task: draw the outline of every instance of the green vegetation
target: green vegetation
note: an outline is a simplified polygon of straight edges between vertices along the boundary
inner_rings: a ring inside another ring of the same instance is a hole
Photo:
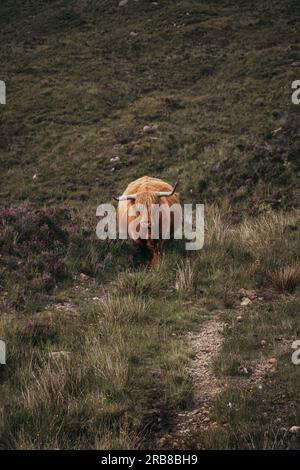
[[[93,448],[97,449],[151,447],[172,424],[175,412],[193,406],[193,387],[186,366],[192,354],[184,333],[201,327],[201,322],[218,313],[226,324],[223,347],[215,363],[216,375],[227,383],[212,411],[217,426],[203,435],[196,434],[186,447],[202,442],[208,448],[300,448],[299,434],[288,433],[289,426],[299,425],[299,368],[290,363],[291,342],[299,336],[300,239],[299,234],[300,108],[291,103],[291,82],[299,78],[300,49],[298,37],[300,10],[297,0],[285,2],[167,0],[163,2],[131,1],[122,9],[115,0],[64,0],[31,2],[4,0],[0,4],[1,77],[7,84],[7,104],[0,107],[0,248],[0,339],[7,341],[7,366],[0,366],[0,448]],[[187,254],[181,241],[168,244],[157,268],[149,272],[147,258],[125,242],[96,240],[96,207],[124,189],[130,180],[147,174],[175,182],[179,174],[182,202],[206,202],[206,226],[204,250]],[[277,358],[276,369],[264,373],[260,385],[252,380],[258,363],[268,363],[269,358]],[[241,310],[239,289],[255,291],[254,301]],[[150,131],[144,130],[145,126],[157,125]]]
[[[49,308],[42,313],[25,317],[32,320],[25,325],[24,319],[13,315],[1,319],[0,331],[9,348],[8,364],[1,374],[2,402],[1,448],[128,448],[137,447],[155,426],[160,427],[163,415],[168,416],[168,409],[187,406],[191,401],[192,394],[190,380],[184,368],[190,353],[176,337],[177,332],[192,326],[201,313],[196,307],[189,307],[179,302],[158,301],[152,298],[151,291],[147,300],[129,292],[123,296],[105,295],[97,302],[86,298],[86,288],[75,294],[79,305],[72,309]],[[96,296],[96,290],[89,286],[89,295],[93,291]]]
[[[252,305],[244,315],[242,322],[237,322],[234,317],[227,315],[229,328],[225,335],[225,344],[216,364],[217,372],[228,379],[230,384],[215,404],[213,415],[219,426],[204,438],[207,447],[216,448],[243,449],[299,449],[299,434],[290,431],[293,427],[298,425],[300,419],[299,408],[300,403],[299,393],[300,369],[291,362],[292,344],[299,334],[299,297],[286,296],[272,303]],[[255,361],[260,360],[260,366],[263,373],[262,380],[257,383],[251,381],[251,377],[255,372]],[[248,379],[238,386],[240,380],[234,380],[234,377],[250,374]]]
[[[237,315],[236,310],[228,309],[223,311],[223,319],[226,325],[224,333],[224,345],[215,364],[215,370],[218,376],[227,383],[226,389],[216,403],[213,415],[218,424],[217,428],[203,437],[206,446],[214,448],[245,449],[299,449],[299,435],[288,431],[299,422],[299,397],[298,390],[300,378],[300,370],[291,362],[292,344],[299,336],[299,250],[300,236],[294,229],[299,224],[299,219],[291,220],[279,214],[272,214],[253,223],[241,225],[241,234],[247,247],[243,263],[243,274],[248,280],[247,287],[262,288],[256,292],[253,302]]]
[[[3,0],[0,13],[2,79],[7,81],[7,107],[1,107],[1,197],[12,201],[28,199],[47,205],[65,201],[94,210],[97,203],[110,200],[113,193],[120,191],[132,177],[147,174],[162,176],[173,182],[180,173],[182,195],[190,200],[192,188],[194,200],[221,200],[227,196],[237,204],[259,210],[262,204],[292,206],[299,204],[299,107],[291,104],[291,82],[299,77],[293,64],[300,60],[297,27],[299,20],[298,1],[202,2],[169,0],[155,6],[149,1],[129,2],[128,8],[119,8],[117,1],[84,1],[28,2]],[[142,133],[143,125],[155,123],[160,126],[155,136]],[[113,165],[109,158],[117,154],[121,160]]]

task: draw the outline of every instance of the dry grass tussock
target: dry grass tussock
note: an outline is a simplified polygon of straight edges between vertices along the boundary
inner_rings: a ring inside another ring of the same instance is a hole
[[[282,268],[271,275],[271,280],[272,284],[277,291],[282,292],[286,292],[293,293],[300,284],[300,265],[292,265],[288,266]]]

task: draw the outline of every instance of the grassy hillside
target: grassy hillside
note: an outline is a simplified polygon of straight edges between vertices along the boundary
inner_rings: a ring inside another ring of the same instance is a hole
[[[290,344],[298,337],[300,269],[299,265],[300,193],[300,107],[291,103],[291,82],[300,78],[299,1],[159,1],[129,0],[127,6],[119,8],[117,0],[80,0],[0,1],[1,77],[7,85],[7,104],[0,107],[0,250],[0,339],[7,341],[8,365],[0,368],[0,448],[129,448],[161,446],[160,438],[171,429],[175,412],[193,406],[193,387],[186,366],[192,354],[183,334],[201,327],[202,321],[216,314],[226,323],[223,349],[215,365],[215,373],[228,382],[212,411],[217,427],[203,436],[196,432],[183,445],[210,448],[300,448],[298,435],[288,433],[289,427],[300,425],[298,388],[300,369],[289,363]],[[95,236],[97,204],[108,202],[132,180],[145,174],[161,177],[171,183],[180,180],[180,191],[183,202],[206,202],[206,237],[203,251],[188,254],[181,243],[170,243],[155,271],[147,271],[147,261],[127,243],[117,241],[101,242]],[[267,361],[271,354],[278,364],[263,388],[236,387],[234,378],[242,368],[251,371],[258,359]],[[240,288],[255,290],[255,298],[240,322]],[[235,404],[228,412],[228,402]]]
[[[46,205],[64,201],[92,207],[98,202],[109,200],[113,191],[120,191],[131,178],[145,174],[163,176],[172,182],[180,174],[182,194],[190,200],[192,189],[195,200],[219,200],[227,197],[243,206],[251,205],[256,210],[262,204],[293,206],[299,204],[299,107],[291,104],[291,82],[298,78],[300,52],[298,40],[299,6],[297,1],[245,2],[220,1],[216,2],[177,1],[151,2],[130,0],[127,7],[120,8],[117,1],[82,1],[29,2],[4,0],[1,4],[1,78],[7,82],[7,107],[1,107],[1,197],[7,200],[23,200],[29,198]],[[152,135],[142,133],[144,125],[158,124],[158,131]],[[110,157],[119,155],[120,161],[112,165]]]

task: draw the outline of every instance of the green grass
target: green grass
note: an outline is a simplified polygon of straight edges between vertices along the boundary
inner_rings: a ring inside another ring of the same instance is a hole
[[[1,61],[4,65],[2,79],[7,80],[7,105],[1,108],[2,143],[0,196],[11,201],[30,199],[46,205],[67,201],[93,212],[97,203],[110,200],[113,193],[121,191],[132,177],[147,174],[164,177],[172,181],[180,174],[182,195],[187,199],[216,201],[227,197],[239,207],[258,211],[266,207],[291,207],[299,204],[299,166],[298,162],[299,108],[291,103],[291,82],[297,78],[297,68],[290,65],[300,59],[296,28],[299,18],[299,9],[296,1],[285,3],[278,1],[262,5],[257,1],[239,3],[223,2],[168,1],[156,6],[147,1],[131,2],[124,10],[111,1],[89,1],[83,6],[78,1],[34,2],[27,3],[6,1],[1,3]],[[143,134],[143,125],[155,122],[160,126],[155,136]],[[114,154],[121,158],[115,165],[109,161]],[[271,134],[281,126],[281,132]]]
[[[209,294],[222,310],[221,318],[225,324],[223,345],[214,364],[214,371],[223,384],[223,391],[216,401],[212,413],[212,419],[217,426],[205,434],[195,435],[188,445],[192,447],[199,442],[206,448],[237,449],[299,449],[299,436],[288,431],[293,426],[297,426],[299,422],[299,393],[300,369],[291,360],[293,341],[299,337],[299,248],[300,236],[293,231],[298,219],[278,213],[272,213],[254,220],[249,219],[238,226],[217,232],[224,234],[223,241],[216,245],[205,247],[211,250],[209,259],[214,261],[213,252],[214,248],[220,253],[218,275],[213,269],[207,279],[210,283],[215,278],[214,285],[210,285]],[[256,297],[248,307],[241,307],[238,292],[241,287],[254,290]],[[262,371],[260,380],[252,378],[258,363]],[[276,369],[269,370],[268,365],[270,360],[276,360]],[[207,251],[204,247],[202,255]]]
[[[7,85],[7,104],[0,107],[0,251],[0,338],[7,342],[8,364],[0,369],[0,448],[124,448],[150,447],[158,434],[171,427],[174,412],[192,405],[193,389],[186,367],[191,353],[183,335],[218,310],[228,324],[223,350],[214,367],[221,378],[235,376],[238,365],[278,352],[276,335],[287,341],[297,334],[297,310],[299,302],[299,108],[291,103],[291,82],[299,78],[300,49],[298,42],[299,6],[296,0],[287,2],[167,0],[158,4],[143,0],[119,9],[117,0],[65,0],[30,2],[3,0],[0,6],[1,78]],[[181,241],[168,244],[156,270],[148,271],[148,260],[125,242],[96,240],[96,207],[124,189],[131,180],[147,174],[175,182],[179,176],[182,202],[206,202],[206,226],[204,250],[187,254]],[[299,448],[298,438],[279,430],[300,420],[295,407],[300,374],[285,355],[279,357],[277,373],[267,380],[265,388],[252,391],[225,389],[216,403],[214,414],[219,428],[205,437],[208,448]],[[249,305],[242,322],[236,322],[240,288],[255,289],[264,300]],[[71,352],[55,360],[49,353],[59,351]],[[143,132],[144,125],[158,125],[154,133]],[[267,343],[262,352],[259,345],[262,339]],[[222,419],[228,423],[227,431],[222,428]],[[228,401],[235,404],[229,414]],[[119,160],[111,163],[110,158],[117,155]],[[283,425],[274,422],[279,415]]]
[[[242,322],[238,323],[229,316],[232,327],[225,332],[225,343],[215,366],[219,376],[228,378],[239,375],[239,366],[246,367],[250,373],[250,377],[243,386],[239,387],[236,381],[229,385],[214,406],[213,417],[219,425],[215,430],[203,437],[206,446],[213,448],[240,449],[299,449],[299,436],[288,431],[293,426],[297,426],[300,418],[299,411],[299,391],[300,369],[291,360],[293,341],[297,338],[299,321],[299,294],[297,298],[287,296],[269,305],[253,305],[243,316]],[[267,365],[269,358],[273,358],[277,360],[275,371],[271,371],[266,368],[265,375],[262,385],[250,383],[251,374],[255,365],[255,360],[262,357],[262,364]]]
[[[186,366],[192,352],[182,335],[200,325],[212,312],[221,311],[227,324],[224,346],[214,368],[220,376],[236,376],[241,365],[250,368],[261,351],[266,358],[277,353],[277,339],[291,342],[297,334],[300,280],[296,270],[289,271],[289,283],[278,286],[278,270],[291,265],[299,266],[299,238],[291,227],[297,227],[298,214],[271,213],[232,226],[215,206],[206,209],[206,245],[202,251],[182,257],[171,246],[153,271],[140,267],[102,277],[101,273],[83,280],[76,275],[71,284],[58,288],[52,296],[52,303],[36,312],[25,309],[22,314],[11,311],[1,318],[1,336],[8,345],[8,364],[1,370],[2,406],[1,442],[2,448],[113,448],[152,447],[156,434],[171,428],[174,412],[193,406],[193,387]],[[296,401],[299,380],[297,367],[289,365],[289,354],[281,357],[277,375],[271,378],[277,386],[267,384],[258,396],[226,387],[215,405],[215,419],[227,422],[230,432],[207,433],[205,440],[208,446],[229,448],[266,447],[265,439],[270,423],[260,424],[266,405],[271,416],[278,418],[278,411],[268,389],[281,390],[286,402],[282,418],[288,427],[298,421]],[[247,308],[241,322],[237,322],[238,291],[241,287],[255,289],[260,299]],[[237,408],[237,413],[223,415],[228,395]],[[296,447],[294,441],[285,436],[280,438],[279,447]],[[251,406],[257,406],[254,423],[248,411]],[[265,296],[270,294],[279,299],[270,303]],[[50,352],[66,351],[56,359]],[[276,248],[283,245],[285,249],[280,252]],[[81,253],[79,244],[75,253]],[[261,398],[263,391],[268,399]],[[261,340],[267,344],[262,349]],[[65,308],[59,307],[68,301]]]
[[[80,302],[76,309],[62,311],[51,308],[44,312],[30,317],[33,327],[26,326],[24,320],[12,315],[1,320],[1,337],[6,341],[8,348],[8,363],[1,373],[2,407],[1,446],[5,448],[99,448],[103,445],[129,448],[135,441],[137,446],[150,434],[151,429],[158,426],[160,416],[177,407],[184,408],[191,402],[192,396],[191,382],[184,368],[190,353],[178,338],[177,334],[189,329],[201,315],[198,309],[186,307],[179,301],[158,301],[154,298],[156,291],[150,291],[147,299],[135,293],[130,295],[112,294],[98,302],[84,301],[84,289],[77,295]],[[53,359],[50,351],[67,351],[71,353],[70,359],[61,358]],[[144,278],[151,277],[154,272],[144,272]],[[108,437],[107,432],[112,434],[106,445],[102,444]],[[162,285],[160,295],[164,290]]]

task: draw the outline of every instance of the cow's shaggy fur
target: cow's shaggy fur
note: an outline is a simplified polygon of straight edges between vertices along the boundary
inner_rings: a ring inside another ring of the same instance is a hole
[[[147,209],[148,217],[148,221],[150,220],[151,208],[153,204],[167,204],[170,206],[180,203],[179,194],[175,193],[170,196],[158,196],[156,192],[170,192],[174,189],[171,185],[157,178],[145,176],[130,183],[127,187],[122,196],[135,195],[135,200],[129,200],[119,201],[118,206],[118,218],[120,227],[127,223],[127,227],[138,216],[134,215],[128,216],[129,206],[143,204]],[[161,215],[160,218],[160,238],[157,240],[151,239],[151,223],[147,224],[147,234],[146,239],[140,239],[134,240],[134,243],[142,247],[146,245],[152,254],[152,258],[151,265],[153,266],[157,263],[159,252],[161,251],[164,241],[161,237]],[[173,215],[171,212],[170,225],[170,233],[173,234],[174,224]],[[129,227],[128,236],[132,239],[134,238]]]

